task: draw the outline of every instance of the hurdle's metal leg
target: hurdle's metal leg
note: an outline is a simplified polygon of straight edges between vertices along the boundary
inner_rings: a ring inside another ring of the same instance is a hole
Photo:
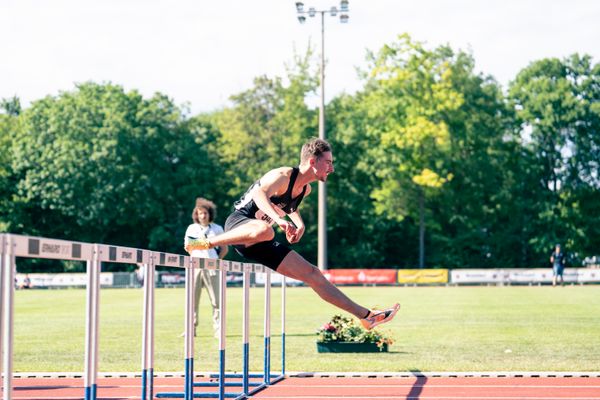
[[[94,260],[87,260],[86,265],[87,282],[86,285],[86,321],[85,344],[85,358],[84,377],[85,399],[91,400],[93,379],[92,377],[93,369],[92,364],[93,360],[92,351],[93,353],[92,341],[94,324],[93,323],[93,316],[94,273]],[[94,253],[93,258],[98,250],[97,246],[94,246]]]
[[[281,312],[281,320],[282,342],[282,366],[281,375],[285,377],[285,356],[286,322],[286,277],[282,275],[282,290],[281,294],[282,298],[281,303],[282,301]]]
[[[100,285],[100,279],[101,263],[99,260],[99,252],[95,250],[95,257],[92,263],[93,269],[93,290],[92,301],[93,306],[92,308],[93,312],[92,347],[92,372],[91,399],[94,400],[97,398],[97,382],[99,359],[99,307]],[[98,245],[94,246],[98,249]]]
[[[193,328],[194,320],[194,263],[191,262],[186,266],[185,273],[186,302],[185,323],[185,383],[184,394],[186,400],[190,400],[194,398],[193,389],[193,367],[194,345]]]
[[[264,324],[264,382],[269,385],[270,382],[270,312],[271,306],[270,302],[271,276],[271,270],[266,268],[265,275],[265,301],[264,308],[265,317]]]
[[[100,363],[100,353],[99,355],[100,341],[100,273],[102,270],[102,263],[96,259],[96,268],[94,268],[94,290],[95,288],[94,297],[95,300],[94,305],[94,376],[93,374],[94,382],[92,386],[92,399],[96,400],[98,387],[98,366]]]
[[[150,272],[148,281],[149,283],[149,313],[148,336],[149,343],[148,344],[148,357],[147,355],[149,369],[147,374],[148,376],[148,386],[149,398],[150,400],[154,399],[153,393],[154,373],[153,375],[154,357],[154,350],[155,318],[155,271],[154,258],[151,258],[149,266],[149,272]]]
[[[147,400],[148,378],[149,362],[148,364],[149,348],[149,328],[150,290],[151,283],[149,279],[150,277],[149,265],[147,263],[142,265],[144,269],[143,275],[144,279],[143,285],[143,317],[142,340],[142,389],[141,400]]]
[[[3,356],[3,348],[4,326],[4,290],[6,271],[5,265],[6,245],[6,241],[5,234],[0,234],[0,360]],[[2,362],[0,362],[0,377],[1,379],[2,367]]]
[[[245,265],[243,267],[243,339],[243,393],[248,395],[249,389],[249,329],[250,321],[249,314],[250,290],[249,292],[250,284],[250,274]]]
[[[16,272],[16,260],[14,255],[13,242],[11,235],[6,235],[4,261],[3,266],[5,270],[4,277],[4,285],[3,289],[4,301],[3,326],[4,324],[3,347],[4,352],[3,362],[4,380],[3,378],[4,400],[10,400],[12,397],[13,361],[14,307],[14,283]]]
[[[225,358],[226,336],[226,297],[227,285],[226,278],[229,262],[221,260],[219,264],[220,284],[220,291],[219,295],[220,299],[220,322],[219,348],[220,350],[219,377],[219,399],[221,400],[225,398]]]

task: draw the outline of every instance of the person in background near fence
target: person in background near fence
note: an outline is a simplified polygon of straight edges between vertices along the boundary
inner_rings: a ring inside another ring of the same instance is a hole
[[[216,207],[214,203],[204,198],[197,198],[195,206],[192,213],[193,224],[189,225],[186,231],[184,241],[184,248],[192,257],[217,259],[225,257],[228,251],[228,247],[226,245],[209,249],[198,249],[192,244],[199,240],[203,240],[214,237],[219,234],[223,233],[223,228],[219,225],[213,222],[216,215]],[[198,323],[199,306],[202,288],[206,289],[212,307],[213,317],[213,326],[216,338],[219,334],[219,318],[220,314],[219,293],[219,278],[216,271],[201,270],[197,269],[195,273],[194,332],[194,336],[196,336]]]
[[[298,207],[304,197],[309,195],[311,191],[310,183],[317,181],[326,182],[328,175],[334,172],[332,149],[328,142],[321,139],[313,138],[302,147],[299,167],[279,167],[268,172],[252,185],[246,193],[235,205],[235,209],[225,222],[225,234],[205,239],[201,245],[208,250],[216,246],[233,245],[237,252],[246,258],[265,265],[283,275],[306,283],[325,301],[352,314],[358,318],[366,329],[370,329],[393,318],[401,306],[397,304],[385,310],[370,310],[354,302],[324,277],[320,270],[286,245],[274,240],[275,233],[272,226],[276,224],[285,233],[287,241],[291,244],[297,243],[301,238],[305,230],[305,225],[298,211]]]
[[[552,253],[550,259],[551,264],[552,262],[553,268],[553,286],[556,286],[558,280],[560,280],[561,285],[564,285],[564,281],[563,274],[565,263],[565,254],[561,250],[561,245],[556,243],[555,249]]]
[[[31,280],[28,274],[25,274],[25,276],[22,283],[19,285],[19,289],[29,289],[33,288],[33,286],[31,282]]]

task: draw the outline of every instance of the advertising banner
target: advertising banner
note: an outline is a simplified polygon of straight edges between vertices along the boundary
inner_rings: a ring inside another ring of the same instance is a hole
[[[448,283],[448,269],[403,269],[398,271],[398,283],[403,284],[443,284]]]
[[[276,286],[278,285],[280,286],[282,282],[282,275],[275,273],[271,273],[271,284]],[[265,279],[266,275],[262,273],[256,273],[255,276],[255,283],[259,285],[265,285]],[[298,280],[292,278],[286,277],[286,286],[295,286],[302,285],[302,282]]]
[[[395,284],[396,282],[397,270],[393,269],[333,269],[324,272],[325,277],[331,282],[335,284]]]
[[[504,276],[508,274],[504,270],[494,269],[455,269],[450,271],[450,283],[470,284],[491,283],[504,283],[506,280]]]
[[[541,268],[539,269],[511,269],[505,270],[506,274],[506,278],[505,283],[517,283],[521,284],[536,283],[548,283],[552,282],[553,272],[552,274],[552,269],[546,268]],[[566,270],[564,276],[566,282],[568,278],[571,282],[573,278],[572,276],[567,277]],[[576,272],[574,275],[576,281]]]
[[[600,269],[584,268],[579,268],[581,269],[577,269],[578,276],[577,277],[577,281],[582,283],[589,282],[600,282]],[[566,273],[570,269],[566,268],[564,272]],[[566,274],[565,277],[566,279]]]
[[[475,269],[471,270],[467,269],[462,269],[452,270],[450,274],[450,282],[460,284],[484,284],[488,283],[505,284],[548,284],[552,282],[553,272],[551,268],[543,268],[515,269]],[[565,268],[563,273],[564,283],[577,283],[600,282],[600,270],[596,269],[582,268]]]
[[[58,273],[54,274],[33,273],[28,274],[32,288],[39,287],[41,288],[46,287],[62,287],[83,286],[87,286],[87,275],[84,273]],[[101,286],[113,286],[113,273],[109,272],[100,274],[100,282]],[[16,275],[16,283],[17,287],[22,286],[26,274],[19,274]]]

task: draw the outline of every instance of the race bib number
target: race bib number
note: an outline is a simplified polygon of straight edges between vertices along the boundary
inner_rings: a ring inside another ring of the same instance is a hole
[[[258,210],[255,214],[255,218],[259,220],[261,220],[265,222],[269,225],[272,226],[274,223],[273,219],[266,214],[261,210]]]

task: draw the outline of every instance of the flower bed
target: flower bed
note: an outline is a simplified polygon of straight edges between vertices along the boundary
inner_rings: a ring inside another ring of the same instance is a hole
[[[388,352],[388,346],[393,343],[393,339],[376,330],[367,331],[352,318],[335,315],[330,322],[327,323],[317,330],[318,339],[317,342],[317,348],[318,352],[374,352],[379,351],[384,352]]]

